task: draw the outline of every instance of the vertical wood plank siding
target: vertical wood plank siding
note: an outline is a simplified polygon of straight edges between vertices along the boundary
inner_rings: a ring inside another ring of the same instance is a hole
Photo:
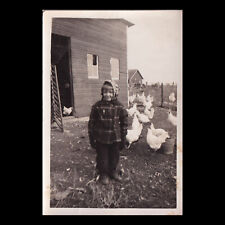
[[[120,80],[117,82],[120,88],[119,99],[127,108],[127,98],[128,100],[127,91],[127,26],[119,20],[93,19],[53,18],[52,32],[61,35],[71,37],[71,49],[74,96],[75,116],[80,117],[85,116],[89,116],[92,105],[101,98],[100,94],[100,90],[104,80],[111,79],[110,74],[111,69],[110,62],[111,57],[119,59]],[[98,72],[99,70],[99,79],[88,79],[87,66],[87,53],[98,55],[99,59]]]

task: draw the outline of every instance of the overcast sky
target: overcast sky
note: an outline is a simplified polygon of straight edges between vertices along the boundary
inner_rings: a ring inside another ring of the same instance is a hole
[[[71,17],[96,18],[123,18],[134,24],[133,26],[129,27],[127,31],[128,57],[128,69],[138,69],[144,78],[144,81],[153,82],[167,82],[171,83],[173,82],[177,83],[181,80],[182,74],[182,10],[131,10],[133,11],[127,10],[118,11],[104,10],[97,11],[91,10],[85,11],[81,10],[77,11],[66,11],[62,10],[60,11],[52,11],[52,13],[57,12],[57,16],[59,15]]]
[[[178,82],[179,76],[182,76],[182,38],[182,24],[181,11],[138,11],[125,16],[126,19],[135,24],[135,25],[128,28],[128,69],[138,69],[146,81],[153,82]]]

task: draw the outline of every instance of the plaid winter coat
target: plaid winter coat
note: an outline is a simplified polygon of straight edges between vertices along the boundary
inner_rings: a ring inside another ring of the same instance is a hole
[[[126,110],[122,104],[117,100],[118,99],[108,102],[103,100],[99,101],[92,106],[92,108],[88,125],[88,131],[90,142],[94,141],[94,140],[104,144],[111,144],[115,142],[118,142],[125,141],[128,125],[128,115]]]

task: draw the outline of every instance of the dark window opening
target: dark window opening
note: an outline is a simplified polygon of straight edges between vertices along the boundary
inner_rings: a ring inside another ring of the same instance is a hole
[[[97,65],[97,55],[93,55],[93,65]]]

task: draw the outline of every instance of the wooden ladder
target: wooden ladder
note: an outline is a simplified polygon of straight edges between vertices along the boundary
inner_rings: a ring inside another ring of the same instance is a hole
[[[62,111],[60,97],[58,81],[56,67],[56,65],[51,65],[51,123],[57,122],[56,123],[59,127],[62,132],[64,132],[62,116]]]

